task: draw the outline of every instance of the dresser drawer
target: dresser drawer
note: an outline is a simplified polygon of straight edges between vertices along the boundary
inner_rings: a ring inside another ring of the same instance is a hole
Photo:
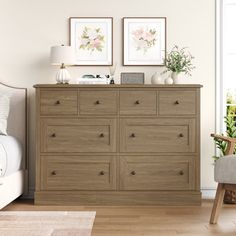
[[[120,159],[120,189],[123,190],[189,190],[194,189],[195,185],[194,180],[195,179],[194,172],[194,159],[190,156],[121,156]]]
[[[121,128],[120,133],[120,152],[133,152],[135,153],[140,152],[172,152],[176,153],[179,152],[195,152],[195,141],[196,136],[195,131],[195,119],[166,119],[160,118],[158,119],[121,119],[120,124]]]
[[[42,90],[40,93],[40,111],[41,115],[63,115],[61,116],[68,115],[77,115],[78,111],[77,96],[77,90],[59,90],[55,91],[47,90]]]
[[[79,94],[79,113],[82,115],[112,115],[117,114],[117,91],[99,91],[87,90],[85,91],[80,91]]]
[[[157,97],[156,95],[156,91],[120,91],[120,114],[123,115],[155,115],[157,112],[157,106],[156,101]]]
[[[111,190],[116,188],[116,180],[115,157],[109,156],[41,156],[41,175],[42,179],[41,184],[41,189],[44,190]]]
[[[197,107],[196,100],[196,92],[194,91],[160,91],[159,94],[158,99],[159,115],[177,116],[177,115],[181,116],[186,115],[196,115],[196,105]]]
[[[41,120],[41,152],[56,152],[54,153],[62,152],[66,153],[97,152],[116,152],[116,120],[114,119],[74,119],[45,119],[47,118]]]

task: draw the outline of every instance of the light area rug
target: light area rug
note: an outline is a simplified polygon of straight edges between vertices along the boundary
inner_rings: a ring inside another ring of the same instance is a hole
[[[67,211],[0,211],[0,235],[3,236],[90,236],[91,234],[96,212]]]

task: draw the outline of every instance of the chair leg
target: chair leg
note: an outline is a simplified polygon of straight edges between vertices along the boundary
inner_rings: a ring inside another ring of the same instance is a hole
[[[217,189],[216,195],[214,201],[214,202],[211,214],[210,223],[211,224],[216,224],[218,219],[219,213],[222,205],[225,192],[224,185],[225,184],[219,183]]]

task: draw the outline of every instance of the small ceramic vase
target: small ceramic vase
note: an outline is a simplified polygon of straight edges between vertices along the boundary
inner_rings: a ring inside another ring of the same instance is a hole
[[[165,79],[165,84],[173,84],[173,79],[170,77],[169,77]]]
[[[178,77],[179,73],[175,72],[172,72],[171,75],[172,80],[173,78],[173,83],[176,84],[180,84],[180,81]]]
[[[163,83],[162,78],[157,72],[153,74],[151,78],[151,83],[154,84],[162,84]]]

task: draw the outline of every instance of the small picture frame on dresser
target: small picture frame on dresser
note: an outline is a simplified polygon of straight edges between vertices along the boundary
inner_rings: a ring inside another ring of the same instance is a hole
[[[121,75],[121,84],[144,84],[145,82],[145,75],[144,73],[136,72],[122,72]]]

